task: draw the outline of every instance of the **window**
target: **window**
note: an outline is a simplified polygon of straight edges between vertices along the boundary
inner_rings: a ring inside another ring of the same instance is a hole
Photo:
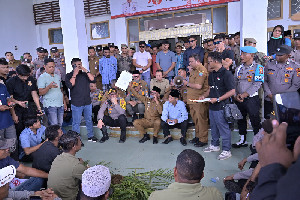
[[[290,0],[290,17],[291,17],[296,14],[300,12],[300,0]],[[298,18],[297,20],[299,20]]]
[[[227,7],[221,7],[217,8],[213,8],[213,32],[214,34],[223,32],[226,33],[227,31]]]
[[[91,38],[93,40],[103,39],[111,37],[110,36],[109,25],[109,21],[102,21],[104,22],[100,22],[92,23],[90,24]]]
[[[49,44],[63,44],[63,41],[62,28],[52,28],[54,29],[49,29],[48,32]]]
[[[134,42],[138,42],[139,40],[139,20],[137,17],[136,19],[132,19],[128,20],[128,33],[129,33],[128,35],[129,43]]]
[[[268,0],[267,17],[268,20],[275,20],[282,19],[283,9],[283,0]]]

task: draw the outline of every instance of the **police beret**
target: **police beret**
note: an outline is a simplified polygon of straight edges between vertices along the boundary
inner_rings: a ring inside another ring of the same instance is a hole
[[[109,50],[109,47],[103,47],[103,52],[105,50]]]
[[[286,55],[286,54],[290,54],[292,50],[293,49],[289,46],[285,45],[283,45],[279,46],[276,50],[276,53],[275,54],[279,56]]]
[[[258,42],[253,38],[245,38],[244,41],[248,41],[255,44]]]
[[[179,98],[180,95],[178,90],[174,89],[172,89],[169,95],[176,98]]]
[[[96,51],[102,51],[102,45],[97,45],[96,47]]]
[[[244,47],[240,47],[240,49],[242,52],[249,53],[256,53],[257,51],[258,50],[254,47],[250,46],[246,46]]]
[[[294,32],[294,36],[293,39],[300,39],[300,32],[296,32],[295,34]]]
[[[108,47],[114,47],[115,46],[114,43],[108,43]]]
[[[53,47],[49,50],[53,53],[56,53],[58,51],[57,47]]]
[[[161,89],[156,86],[153,86],[152,92],[153,91],[154,91],[158,93],[162,92],[161,91]]]
[[[36,50],[37,52],[42,53],[43,53],[45,49],[42,47],[38,47]]]

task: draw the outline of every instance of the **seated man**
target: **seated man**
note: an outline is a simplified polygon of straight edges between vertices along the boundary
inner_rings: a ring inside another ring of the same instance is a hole
[[[181,101],[177,98],[179,98],[179,94],[178,90],[171,90],[169,97],[169,101],[165,102],[163,106],[162,117],[161,115],[163,132],[166,139],[166,140],[162,143],[167,144],[173,140],[169,130],[172,127],[176,127],[176,128],[180,127],[181,131],[181,136],[180,141],[183,146],[186,146],[186,139],[185,141],[186,136],[188,121],[188,114],[184,102]]]
[[[59,140],[63,133],[59,125],[52,125],[48,127],[47,127],[45,131],[45,138],[48,140],[43,143],[39,149],[32,153],[33,160],[32,167],[46,172],[49,173],[52,163],[57,156],[61,154],[61,150],[58,148],[58,144]]]
[[[43,140],[46,127],[42,125],[41,124],[39,119],[35,116],[29,116],[25,121],[25,126],[26,128],[21,132],[20,137],[20,144],[22,148],[22,150],[19,156],[19,159],[24,162],[32,162],[32,153],[38,150],[43,144],[42,140]]]
[[[157,144],[158,143],[157,136],[160,129],[161,123],[160,116],[161,118],[162,108],[162,103],[160,100],[160,90],[158,87],[154,86],[152,89],[150,97],[151,98],[147,97],[141,95],[136,92],[132,85],[129,85],[129,91],[131,91],[135,97],[136,97],[142,102],[146,105],[145,114],[145,118],[135,120],[133,124],[139,131],[140,134],[143,134],[143,138],[138,142],[142,143],[146,142],[144,141],[150,140],[150,135],[146,133],[145,129],[150,128],[154,128],[153,137],[153,144]]]
[[[10,165],[12,165],[16,168],[16,172],[23,175],[31,177],[31,178],[27,180],[15,188],[15,191],[21,191],[25,190],[30,191],[36,191],[40,190],[43,185],[44,181],[44,177],[45,178],[49,177],[47,173],[40,170],[34,169],[36,168],[27,167],[22,164],[21,164],[13,159],[9,156],[12,151],[14,151],[15,147],[14,149],[16,139],[5,139],[1,138],[0,141],[0,169],[1,169]]]
[[[115,126],[120,126],[121,130],[121,134],[120,138],[119,143],[124,143],[126,139],[126,124],[127,122],[125,114],[126,104],[125,100],[122,98],[117,98],[117,94],[115,89],[110,89],[109,92],[109,99],[106,100],[101,107],[98,113],[98,123],[97,127],[102,131],[103,136],[100,141],[100,143],[102,143],[109,139],[106,126],[117,127]],[[107,108],[109,116],[103,115]]]
[[[203,157],[197,152],[193,150],[189,149],[184,149],[178,156],[176,161],[176,165],[174,169],[174,174],[175,182],[168,186],[168,188],[160,191],[155,191],[150,195],[149,200],[164,200],[169,199],[175,200],[179,199],[181,200],[185,199],[192,200],[197,200],[201,199],[210,200],[222,200],[223,198],[220,192],[216,188],[212,187],[206,187],[201,185],[200,181],[204,176],[204,172],[205,162]]]
[[[126,104],[126,109],[128,114],[132,116],[133,120],[131,121],[133,121],[138,118],[140,119],[144,117],[145,108],[145,104],[141,101],[134,95],[132,91],[129,91],[127,97],[125,98]],[[148,92],[140,89],[143,87],[137,82],[133,81],[135,82],[132,82],[132,86],[134,90],[136,93],[146,97],[148,96]],[[139,115],[139,116],[137,115],[138,113]]]
[[[109,169],[106,167],[101,165],[98,165],[91,167],[84,171],[82,175],[82,191],[80,195],[80,199],[83,200],[94,200],[92,199],[107,200],[109,197],[109,192],[111,181],[111,175]]]
[[[126,96],[125,91],[122,90],[115,85],[117,81],[116,79],[115,79],[111,81],[111,86],[110,86],[111,88],[116,90],[117,92],[116,91],[117,95],[117,98],[124,98],[125,100]],[[101,105],[102,104],[109,98],[109,91],[106,91],[101,101]]]
[[[101,103],[103,96],[103,91],[102,91],[96,87],[96,83],[90,83],[90,94],[92,105],[93,121],[95,123],[97,123],[97,118],[98,112],[100,108]]]
[[[64,152],[56,157],[53,162],[49,173],[47,185],[50,189],[51,187],[55,193],[61,198],[65,200],[75,200],[79,192],[80,182],[82,179],[82,173],[88,168],[84,165],[84,161],[80,158],[76,158],[75,155],[80,150],[82,145],[79,134],[77,132],[69,130],[68,132],[62,135],[60,139],[60,143]]]
[[[157,70],[156,73],[156,78],[151,79],[150,84],[150,90],[152,90],[155,85],[157,87],[161,89],[160,95],[164,95],[166,90],[169,86],[169,81],[167,79],[163,78],[163,70]]]
[[[138,82],[141,86],[141,90],[148,91],[148,86],[146,82],[147,81],[142,80],[140,72],[138,70],[134,70],[132,73],[133,81]]]

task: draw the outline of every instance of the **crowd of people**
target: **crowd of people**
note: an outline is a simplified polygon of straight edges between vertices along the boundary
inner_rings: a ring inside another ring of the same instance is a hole
[[[119,143],[126,142],[126,126],[134,126],[141,135],[140,144],[150,140],[149,130],[153,130],[153,144],[158,144],[158,134],[162,129],[164,137],[163,145],[173,141],[170,129],[177,128],[181,130],[180,144],[186,146],[190,143],[204,153],[221,151],[217,158],[219,160],[229,159],[232,155],[231,148],[247,147],[247,127],[249,118],[254,134],[253,142],[250,146],[251,154],[239,163],[238,167],[242,170],[246,162],[251,162],[250,169],[225,177],[224,184],[229,191],[225,197],[234,199],[241,194],[241,198],[246,199],[253,194],[253,199],[261,199],[274,197],[284,190],[275,191],[277,184],[283,185],[296,170],[292,162],[298,159],[299,153],[296,147],[293,155],[285,150],[283,133],[286,125],[273,123],[274,128],[272,134],[266,134],[261,123],[263,118],[267,119],[272,118],[273,107],[272,103],[274,94],[297,91],[300,87],[300,33],[290,34],[284,31],[282,26],[278,25],[274,29],[268,44],[268,55],[257,51],[255,38],[244,38],[244,45],[240,46],[240,33],[226,35],[220,33],[213,38],[202,41],[202,46],[197,46],[197,36],[191,36],[176,43],[175,52],[171,51],[169,41],[163,40],[157,47],[140,40],[138,51],[122,43],[120,53],[118,47],[111,43],[104,47],[100,45],[88,48],[89,66],[83,66],[80,58],[72,58],[72,72],[66,73],[65,58],[55,46],[50,49],[51,57],[44,47],[37,48],[37,58],[33,60],[30,53],[24,53],[21,60],[16,60],[12,52],[5,52],[5,58],[0,58],[0,171],[2,196],[20,199],[35,195],[48,199],[105,199],[109,197],[111,179],[109,169],[101,165],[88,168],[82,159],[75,158],[83,145],[80,133],[80,125],[84,120],[89,142],[106,142],[109,138],[108,127],[120,127],[121,131]],[[171,184],[168,189],[154,192],[149,199],[196,199],[201,196],[206,199],[222,199],[222,195],[216,189],[201,186],[200,181],[203,177],[205,162],[199,152],[187,149],[178,156],[174,173],[175,183]],[[224,117],[224,105],[234,101],[243,116],[237,122],[240,138],[238,142],[232,144],[231,137],[233,124]],[[118,79],[123,71],[131,72],[132,80],[125,91],[116,86]],[[8,184],[15,176],[20,178],[31,177],[13,189],[9,189]],[[192,121],[195,129],[195,138],[186,142],[186,133]],[[102,133],[102,138],[95,137],[93,127],[95,123]],[[277,169],[282,171],[274,180],[269,178]],[[264,113],[260,113],[262,96],[264,99]],[[209,126],[212,140],[208,145],[208,132]],[[32,162],[32,167],[26,167],[22,162]],[[269,141],[272,137],[279,141],[274,144]],[[271,160],[273,151],[280,154]],[[66,131],[66,126],[72,126],[72,130]]]

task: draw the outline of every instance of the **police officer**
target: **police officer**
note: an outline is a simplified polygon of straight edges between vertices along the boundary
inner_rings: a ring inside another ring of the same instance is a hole
[[[141,101],[130,91],[125,99],[126,101],[126,109],[129,115],[130,115],[133,117],[133,121],[139,117],[140,119],[144,117],[145,108],[145,104]],[[147,90],[143,90],[141,85],[137,82],[133,81],[135,82],[132,82],[132,86],[133,88],[136,92],[137,93],[143,96],[148,97],[148,92]],[[136,115],[139,114],[139,116]]]
[[[96,48],[97,55],[99,58],[100,60],[103,56],[103,54],[102,45],[97,45]]]
[[[111,81],[111,88],[115,89],[117,94],[117,98],[124,98],[125,100],[126,96],[125,91],[124,91],[119,88],[115,86],[117,85],[115,85],[117,81],[118,80],[114,79]],[[103,104],[108,98],[109,100],[109,91],[106,91],[103,96],[102,99]]]
[[[276,50],[276,60],[268,63],[265,68],[265,81],[263,85],[264,86],[265,98],[264,106],[265,112],[264,114],[265,118],[270,118],[270,114],[272,113],[273,109],[273,105],[272,101],[275,94],[287,92],[292,92],[297,91],[300,87],[300,66],[295,63],[289,60],[290,55],[292,48],[286,45],[281,45]]]
[[[18,118],[16,125],[16,130],[18,136],[24,129],[25,128],[24,123],[25,118],[29,115],[33,115],[42,114],[42,112],[37,91],[38,90],[36,80],[30,75],[31,71],[27,65],[19,65],[16,69],[17,75],[9,79],[6,84],[7,89],[13,100],[16,104],[15,108],[15,112]]]
[[[259,52],[257,51],[254,56],[254,61],[258,64],[263,65],[261,66],[265,66],[267,61],[268,60],[266,55],[262,52]],[[257,41],[253,38],[245,38],[244,41],[244,46],[249,46],[256,47],[256,45]]]
[[[247,127],[247,115],[248,113],[252,125],[254,134],[256,135],[261,127],[260,112],[259,113],[260,106],[260,102],[259,95],[258,91],[262,85],[263,80],[264,76],[264,67],[258,64],[254,61],[254,57],[257,50],[255,47],[250,46],[240,47],[241,51],[241,64],[235,71],[234,79],[235,83],[236,92],[235,97],[236,103],[243,117],[243,119],[238,120],[238,125],[240,137],[240,141],[237,143],[232,145],[232,147],[236,148],[248,146],[246,141]]]
[[[50,51],[52,54],[52,56],[51,56],[55,63],[55,69],[56,69],[60,72],[63,88],[65,92],[67,92],[67,88],[65,84],[66,70],[65,57],[62,55],[60,53],[57,48],[58,47],[52,47],[50,50]]]
[[[189,105],[190,111],[191,116],[195,124],[195,138],[194,138],[188,142],[195,144],[193,145],[197,147],[202,147],[207,145],[208,139],[208,105],[206,102],[202,103],[196,103],[189,100],[193,100],[197,99],[205,93],[209,89],[208,82],[208,73],[205,67],[201,63],[200,58],[198,54],[194,54],[190,56],[189,61],[190,71],[189,82],[185,81],[184,80],[184,84],[187,85],[187,97],[188,101],[187,104]]]
[[[294,33],[294,38],[293,36],[295,46],[294,50],[291,53],[291,60],[297,64],[298,65],[300,65],[300,32],[296,32],[298,33]]]
[[[99,59],[96,55],[96,53],[95,48],[91,46],[92,47],[88,47],[88,51],[89,57],[88,57],[90,73],[96,77],[96,84],[97,88],[102,90],[102,78],[99,71]]]
[[[161,124],[161,120],[160,118],[162,113],[163,107],[162,103],[160,100],[160,92],[161,92],[160,88],[154,86],[151,92],[151,93],[150,97],[146,97],[136,92],[132,85],[131,83],[128,90],[139,99],[145,106],[145,113],[144,118],[140,119],[136,119],[133,124],[138,130],[141,135],[143,135],[143,138],[138,142],[143,143],[150,139],[150,137],[147,133],[145,129],[150,128],[154,128],[153,135],[153,144],[157,144],[158,142],[158,138],[157,138],[160,128]]]
[[[109,99],[104,102],[99,111],[98,114],[97,119],[98,117],[98,123],[97,127],[102,131],[103,136],[100,141],[100,143],[102,143],[109,139],[106,126],[115,127],[120,126],[121,130],[121,134],[120,138],[119,143],[124,143],[126,139],[126,123],[127,123],[125,115],[126,103],[124,99],[122,98],[117,98],[116,90],[114,89],[110,89],[109,92]],[[104,113],[107,109],[108,111],[109,116],[104,115]]]
[[[38,58],[34,59],[33,64],[35,68],[35,71],[38,71],[36,70],[44,66],[45,53],[45,49],[43,47],[39,47],[35,50],[37,51]]]

